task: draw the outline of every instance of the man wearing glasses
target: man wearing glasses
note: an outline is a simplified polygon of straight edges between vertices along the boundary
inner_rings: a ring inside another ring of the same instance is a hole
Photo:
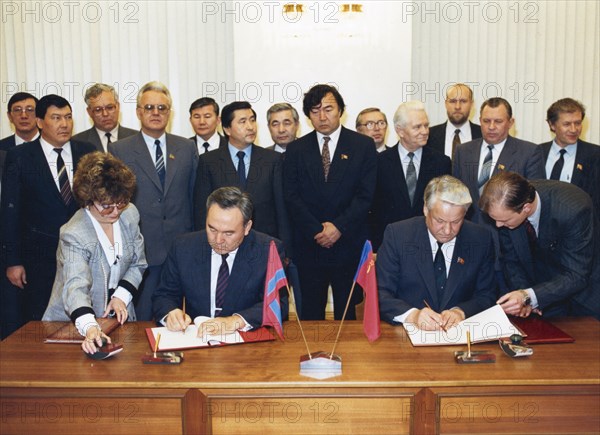
[[[356,131],[372,138],[375,143],[377,152],[380,153],[389,148],[385,145],[385,140],[387,132],[387,120],[386,115],[377,108],[366,108],[359,113],[356,120]]]
[[[67,100],[57,95],[46,95],[40,99],[35,108],[35,118],[42,135],[36,140],[8,149],[2,183],[3,188],[0,206],[1,238],[3,271],[11,285],[4,280],[1,317],[3,337],[30,320],[41,320],[49,300],[56,270],[56,254],[60,227],[66,223],[79,208],[73,197],[71,188],[73,177],[78,161],[86,154],[95,150],[92,144],[70,140],[73,124],[71,107]]]
[[[135,174],[138,187],[132,201],[140,212],[140,227],[144,240],[148,265],[147,274],[140,288],[140,295],[135,307],[138,320],[152,320],[152,295],[159,284],[162,267],[175,236],[192,231],[192,198],[197,166],[197,152],[194,141],[165,132],[171,115],[172,100],[168,88],[160,82],[150,82],[142,86],[138,94],[136,114],[141,123],[141,131],[136,134],[109,145],[109,152],[124,161]]]
[[[119,125],[120,105],[118,99],[118,95],[114,87],[105,84],[97,83],[87,89],[84,97],[87,107],[87,112],[93,122],[93,127],[78,134],[72,137],[77,140],[92,143],[100,151],[106,152],[108,148],[108,144],[133,135],[137,133],[137,131]]]
[[[449,87],[446,92],[445,105],[448,117],[448,121],[438,125],[431,127],[427,145],[440,152],[452,158],[455,150],[458,144],[465,143],[481,137],[482,135],[480,126],[469,121],[469,118],[473,102],[473,91],[465,84],[458,83]]]
[[[39,131],[36,123],[35,110],[38,99],[34,96],[28,93],[22,92],[17,92],[9,99],[7,115],[9,122],[14,126],[15,134],[3,138],[0,142],[0,150],[5,151],[17,145],[35,140],[39,137]]]

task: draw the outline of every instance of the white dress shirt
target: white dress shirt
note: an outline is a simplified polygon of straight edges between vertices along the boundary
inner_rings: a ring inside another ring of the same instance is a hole
[[[57,188],[60,193],[60,188],[57,167],[58,153],[54,151],[55,147],[50,144],[40,137],[40,142],[44,154],[55,182]],[[61,156],[64,162],[68,179],[72,188],[73,178],[73,160],[70,142],[66,142],[62,147]]]
[[[571,181],[575,163],[575,159],[577,151],[577,141],[575,144],[571,144],[564,147],[566,151],[564,155],[564,163],[559,180],[570,183]],[[545,169],[547,179],[550,179],[553,168],[556,162],[560,157],[560,151],[562,148],[553,141],[549,151],[548,157],[546,162]]]

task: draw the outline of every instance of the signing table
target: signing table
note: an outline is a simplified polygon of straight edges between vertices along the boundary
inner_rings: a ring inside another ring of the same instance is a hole
[[[336,352],[343,358],[343,375],[325,380],[310,379],[299,375],[299,357],[307,352],[295,322],[285,323],[285,340],[185,351],[185,361],[179,366],[143,365],[140,357],[150,350],[144,330],[150,323],[133,323],[124,325],[111,334],[113,341],[124,344],[124,351],[109,360],[93,361],[85,356],[78,345],[44,343],[44,338],[63,324],[31,322],[0,344],[0,434],[62,434],[103,433],[112,434],[268,434],[338,434],[525,433],[600,433],[600,322],[587,318],[558,320],[553,322],[577,340],[571,344],[536,345],[533,357],[512,359],[504,355],[496,342],[475,345],[474,350],[489,349],[497,356],[495,364],[457,365],[452,354],[462,346],[413,348],[403,328],[382,324],[382,338],[371,344],[365,339],[360,322],[346,322]],[[330,351],[337,331],[338,322],[303,322],[311,351]]]

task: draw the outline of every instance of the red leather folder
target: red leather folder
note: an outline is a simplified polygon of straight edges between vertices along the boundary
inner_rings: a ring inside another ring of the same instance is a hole
[[[525,343],[530,344],[559,343],[571,343],[575,341],[573,337],[566,333],[562,330],[548,321],[538,316],[530,316],[526,318],[514,317],[510,316],[510,320],[514,326],[523,332]]]

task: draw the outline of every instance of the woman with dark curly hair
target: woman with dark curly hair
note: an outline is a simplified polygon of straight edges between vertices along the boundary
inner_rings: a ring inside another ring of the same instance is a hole
[[[110,340],[102,331],[95,317],[115,316],[122,325],[127,319],[136,320],[132,301],[147,266],[144,250],[143,238],[139,229],[139,212],[130,201],[136,187],[135,176],[125,164],[112,155],[94,151],[80,160],[73,182],[73,194],[81,207],[69,221],[61,227],[59,246],[57,250],[57,270],[50,301],[42,320],[49,321],[63,321],[72,320],[80,334],[85,337],[82,347],[89,354],[96,352],[96,346],[101,346],[103,337]]]

